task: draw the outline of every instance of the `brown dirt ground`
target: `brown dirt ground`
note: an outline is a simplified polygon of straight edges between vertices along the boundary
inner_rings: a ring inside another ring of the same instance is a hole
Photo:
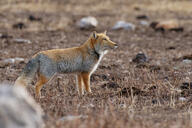
[[[187,55],[192,56],[192,2],[189,0],[143,0],[142,2],[138,0],[134,1],[128,0],[107,0],[103,1],[99,0],[86,0],[82,1],[70,0],[46,0],[42,1],[16,0],[2,0],[0,3],[0,33],[8,34],[11,38],[0,39],[0,60],[10,58],[21,57],[25,59],[25,63],[18,63],[5,66],[0,68],[0,81],[3,82],[9,81],[14,82],[24,66],[31,56],[39,51],[56,48],[66,48],[80,45],[86,40],[92,31],[79,30],[75,25],[76,21],[84,16],[91,15],[96,17],[100,23],[95,30],[99,32],[107,30],[110,38],[119,45],[118,49],[109,52],[103,59],[100,65],[91,78],[91,87],[94,94],[87,94],[83,97],[79,97],[75,88],[75,77],[72,75],[58,75],[42,89],[42,97],[38,102],[42,107],[45,113],[45,120],[46,128],[60,127],[81,128],[110,128],[141,127],[146,128],[151,127],[172,128],[183,127],[187,128],[192,127],[191,96],[192,91],[190,89],[186,90],[180,90],[179,87],[184,82],[188,82],[192,81],[192,63],[184,63],[181,58]],[[179,33],[173,32],[167,32],[163,33],[154,31],[150,28],[139,25],[139,21],[135,17],[140,14],[145,14],[149,17],[148,22],[159,20],[170,19],[177,19],[180,23],[185,28],[184,32]],[[124,20],[132,22],[137,25],[136,31],[128,31],[122,30],[116,31],[110,30],[117,20]],[[139,66],[131,61],[138,52],[144,52],[149,58],[149,62],[143,66]],[[61,121],[60,118],[69,115],[84,115],[88,118],[82,118],[69,121]],[[32,44],[19,44],[12,41],[13,38],[23,38],[31,40]],[[13,29],[11,25],[22,21],[27,27],[20,30]],[[43,18],[40,22],[31,22],[27,19],[30,14]],[[28,86],[29,92],[34,96],[33,86]],[[188,100],[182,101],[178,100],[183,96]]]

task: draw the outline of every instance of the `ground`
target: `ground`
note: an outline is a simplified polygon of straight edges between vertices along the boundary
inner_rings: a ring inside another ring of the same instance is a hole
[[[92,94],[87,94],[82,97],[79,97],[75,88],[75,77],[71,74],[59,74],[51,81],[43,87],[41,100],[36,99],[43,109],[45,113],[44,119],[46,128],[63,127],[78,128],[112,128],[139,127],[148,128],[159,127],[163,128],[192,127],[191,94],[191,89],[187,88],[183,89],[180,87],[184,82],[188,83],[192,81],[192,23],[191,19],[192,7],[192,2],[189,0],[145,0],[141,1],[123,0],[118,1],[112,0],[98,1],[92,0],[77,1],[75,0],[46,0],[42,1],[16,0],[2,0],[0,3],[0,32],[11,37],[0,38],[0,60],[11,58],[20,57],[26,60],[22,63],[16,63],[4,66],[0,66],[0,82],[14,82],[30,57],[39,51],[56,48],[66,48],[80,45],[86,40],[93,30],[100,32],[107,30],[107,34],[111,39],[119,45],[118,49],[110,51],[103,59],[100,65],[91,78],[91,84]],[[172,19],[179,20],[180,25],[184,27],[184,32],[157,32],[149,27],[140,25],[135,16],[144,14],[149,17],[147,22],[166,20]],[[92,30],[81,30],[76,27],[76,22],[81,18],[89,15],[94,16],[98,19],[99,23],[98,27]],[[119,20],[124,20],[134,23],[137,27],[135,31],[120,30],[116,31],[110,28]],[[132,59],[140,52],[144,53],[148,58],[148,62],[140,64],[132,62]],[[21,38],[30,40],[33,43],[16,43],[13,38]],[[65,120],[61,118],[69,115],[76,116],[82,115],[81,119]],[[22,21],[25,26],[23,29],[14,29],[12,25]],[[41,18],[41,21],[29,21],[30,14]],[[34,81],[28,88],[30,94],[34,97]]]

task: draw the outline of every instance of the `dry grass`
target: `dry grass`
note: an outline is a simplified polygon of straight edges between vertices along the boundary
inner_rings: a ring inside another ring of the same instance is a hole
[[[47,128],[59,127],[80,128],[84,128],[88,127],[95,128],[105,128],[144,127],[142,128],[155,127],[171,128],[180,127],[192,127],[191,96],[191,89],[183,90],[179,88],[182,83],[192,81],[192,67],[191,63],[186,63],[181,59],[183,56],[191,54],[192,29],[190,1],[157,0],[131,1],[122,0],[122,1],[109,0],[103,1],[85,0],[80,3],[75,0],[67,0],[63,1],[57,0],[36,1],[20,0],[16,1],[10,0],[9,3],[1,1],[0,10],[0,33],[6,33],[14,38],[23,38],[31,40],[32,44],[16,44],[10,39],[0,39],[0,59],[19,57],[25,58],[26,62],[34,54],[38,51],[55,48],[63,48],[77,46],[85,41],[92,31],[83,31],[76,28],[75,24],[77,20],[84,16],[91,15],[95,16],[99,21],[99,26],[95,29],[100,32],[108,29],[108,34],[112,40],[118,43],[120,47],[116,51],[111,51],[105,56],[96,72],[93,74],[91,83],[93,94],[87,94],[83,97],[79,97],[75,89],[75,78],[71,75],[58,75],[48,84],[42,90],[43,98],[38,101],[46,113],[45,123]],[[155,20],[172,19],[176,19],[183,23],[185,30],[183,33],[177,33],[171,32],[161,33],[155,32],[149,28],[140,26],[138,22],[134,17],[139,14],[146,14],[149,18],[149,22]],[[18,76],[25,63],[20,63],[6,66],[0,68],[0,81],[14,81]],[[136,31],[112,31],[110,27],[118,20],[124,20],[133,22],[138,26]],[[145,53],[149,58],[149,62],[144,65],[139,65],[131,62],[132,58],[140,51]],[[24,22],[27,27],[21,30],[12,29],[12,25],[20,21]],[[61,120],[61,118],[69,115],[81,115],[84,117],[73,120]],[[41,22],[32,22],[27,19],[30,14],[43,18]],[[33,86],[29,86],[29,92],[34,96]],[[127,92],[120,91],[127,87]],[[187,98],[182,102],[181,97]],[[137,6],[141,10],[134,10]]]

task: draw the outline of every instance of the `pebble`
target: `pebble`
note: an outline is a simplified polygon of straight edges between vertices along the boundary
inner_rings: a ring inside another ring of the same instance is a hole
[[[81,20],[77,22],[77,27],[79,27],[81,29],[92,29],[96,27],[97,27],[98,23],[97,19],[95,17],[89,16],[87,17],[85,17],[81,19]]]

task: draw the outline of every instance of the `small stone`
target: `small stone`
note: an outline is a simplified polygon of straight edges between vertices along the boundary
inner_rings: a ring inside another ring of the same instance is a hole
[[[185,59],[181,62],[188,64],[192,63],[192,60],[186,59]]]
[[[152,104],[157,104],[158,103],[156,99],[153,99],[152,102]]]
[[[77,22],[77,27],[79,27],[81,29],[91,29],[95,28],[98,24],[98,22],[95,17],[89,16],[87,17],[85,17],[81,19],[81,20]]]
[[[143,53],[139,53],[133,58],[132,62],[137,63],[143,63],[148,61],[148,60],[147,56]]]
[[[125,30],[135,30],[136,26],[134,24],[127,22],[123,21],[119,21],[111,28],[114,30],[124,29]]]
[[[179,97],[179,101],[182,101],[183,102],[187,100],[185,97]]]
[[[29,15],[28,19],[33,22],[34,21],[40,21],[43,20],[39,17],[36,17],[32,15]]]
[[[0,61],[0,67],[2,68],[11,64],[18,63],[20,63],[24,62],[24,58],[20,58],[16,57],[17,58],[11,58],[5,59]]]
[[[32,42],[30,40],[18,38],[17,39],[13,39],[14,42],[19,43],[24,43],[31,44]]]
[[[125,108],[127,107],[126,104],[119,104],[119,107],[124,109]]]
[[[140,20],[140,24],[144,26],[149,26],[149,23],[146,21],[142,20],[141,22]]]
[[[144,15],[140,15],[136,16],[136,19],[140,20],[144,19],[148,19],[148,16]]]
[[[89,117],[86,115],[79,115],[75,116],[71,115],[66,115],[68,116],[65,116],[61,118],[60,117],[60,121],[70,121],[78,119],[85,119]]]
[[[180,89],[192,89],[192,82],[186,82],[182,83],[182,85],[180,87]]]
[[[26,25],[22,22],[18,22],[20,23],[13,24],[12,28],[13,27],[15,29],[21,29],[26,28]]]
[[[10,36],[7,34],[0,33],[0,38],[3,39],[12,38],[12,36]]]

